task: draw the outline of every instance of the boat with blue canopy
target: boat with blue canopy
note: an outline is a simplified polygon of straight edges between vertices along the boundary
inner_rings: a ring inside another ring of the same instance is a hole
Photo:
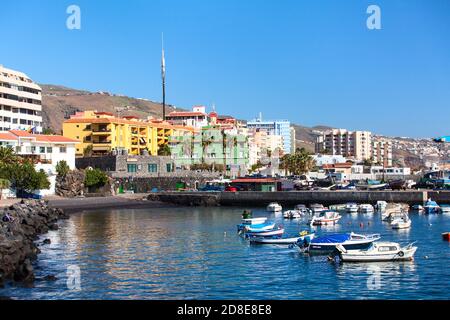
[[[437,202],[432,200],[433,199],[429,199],[426,203],[424,207],[425,213],[428,214],[432,214],[441,213],[441,209]]]
[[[335,249],[338,244],[342,245],[345,249],[350,250],[365,249],[369,247],[371,243],[380,239],[382,237],[378,234],[372,234],[366,235],[358,234],[351,232],[353,233],[333,234],[327,235],[320,237],[314,238],[308,243],[304,241],[296,244],[302,252],[307,252],[311,254],[327,254],[332,253]]]

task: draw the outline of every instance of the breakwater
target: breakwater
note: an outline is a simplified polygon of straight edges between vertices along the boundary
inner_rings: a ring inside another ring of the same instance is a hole
[[[246,191],[242,192],[165,192],[150,194],[148,200],[158,201],[180,205],[193,206],[265,206],[271,202],[277,202],[286,206],[293,206],[297,204],[305,204],[320,203],[325,205],[340,204],[349,202],[368,203],[374,204],[378,201],[382,201],[412,204],[421,204],[425,202],[430,198],[442,204],[450,204],[450,191],[303,191],[281,192],[261,192]]]
[[[46,201],[40,200],[38,201],[23,201],[0,210],[0,287],[4,285],[5,281],[13,280],[18,282],[31,283],[34,281],[34,272],[32,263],[40,252],[38,246],[35,242],[39,236],[46,233],[50,230],[58,229],[57,220],[68,217],[63,210],[56,208],[50,208]]]

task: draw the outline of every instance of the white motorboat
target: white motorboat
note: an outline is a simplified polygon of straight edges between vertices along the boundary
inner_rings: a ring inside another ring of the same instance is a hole
[[[242,219],[242,224],[247,225],[254,225],[266,223],[267,219],[266,217],[258,217],[256,218],[252,218]]]
[[[245,238],[262,237],[276,238],[280,238],[283,234],[284,232],[284,228],[280,226],[275,227],[275,225],[272,229],[266,230],[256,230],[244,229],[244,234]]]
[[[402,248],[398,243],[390,242],[374,242],[368,249],[358,250],[347,250],[340,244],[336,246],[340,259],[344,262],[374,262],[393,261],[412,260],[417,249],[417,247],[413,246],[413,243],[406,246]]]
[[[267,211],[272,212],[278,212],[282,211],[282,206],[279,204],[275,202],[270,203],[267,207]]]
[[[413,205],[412,207],[412,211],[419,213],[424,213],[425,210],[423,206],[421,205]]]
[[[374,207],[370,204],[361,204],[359,207],[359,212],[362,213],[374,213]]]
[[[306,238],[308,242],[314,238],[314,233],[306,232],[302,232],[299,237],[283,238],[271,238],[254,236],[249,239],[251,243],[258,244],[283,244],[281,245],[290,244],[295,244],[298,242],[304,241]]]
[[[326,210],[326,208],[321,204],[317,204],[318,203],[314,204],[311,204],[310,207],[310,212],[314,215],[318,214]]]
[[[315,216],[308,222],[312,225],[333,225],[337,223],[341,217],[341,216],[338,212],[334,211],[325,211],[321,213],[320,212],[319,216]]]
[[[383,221],[391,223],[393,221],[397,219],[402,219],[405,214],[405,212],[402,212],[396,211],[394,212],[389,212],[389,214],[385,215],[383,213]]]
[[[377,201],[376,205],[375,206],[376,210],[379,212],[383,212],[387,209],[388,203],[385,201]]]
[[[358,204],[354,203],[347,203],[345,208],[346,212],[351,213],[357,213],[359,208]]]
[[[283,217],[286,219],[298,219],[302,217],[301,213],[299,211],[295,210],[288,210],[283,213]]]
[[[448,205],[441,205],[441,212],[444,214],[449,214],[450,212],[450,206]]]
[[[397,217],[395,218],[391,221],[391,225],[393,229],[406,229],[411,227],[411,221],[409,218],[408,214],[404,213],[403,213],[401,217]]]
[[[307,252],[314,255],[319,254],[327,254],[331,253],[335,251],[338,244],[341,244],[344,248],[348,250],[355,249],[366,249],[370,246],[372,242],[377,241],[381,238],[379,234],[370,234],[366,235],[362,234],[358,234],[351,232],[352,233],[334,234],[330,234],[319,237],[313,239],[309,242],[299,242],[296,244],[298,248],[301,252]]]

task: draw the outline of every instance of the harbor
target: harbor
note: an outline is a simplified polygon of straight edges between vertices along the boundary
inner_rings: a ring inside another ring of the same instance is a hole
[[[446,264],[449,260],[449,243],[442,240],[441,233],[450,230],[450,216],[443,214],[429,215],[410,213],[412,228],[404,230],[393,230],[388,223],[383,222],[379,213],[365,214],[354,214],[341,212],[342,217],[336,225],[313,227],[313,231],[319,236],[339,233],[380,234],[382,240],[407,244],[415,241],[418,248],[413,261],[372,263],[333,263],[325,256],[308,255],[286,245],[253,245],[236,233],[236,225],[240,223],[244,207],[176,207],[165,207],[124,209],[92,209],[72,213],[69,220],[60,220],[58,230],[49,231],[45,236],[52,243],[40,247],[41,252],[35,266],[36,279],[41,279],[50,275],[55,276],[54,281],[36,281],[33,289],[20,286],[6,286],[2,291],[2,295],[17,299],[246,299],[390,299],[448,299],[448,289],[445,280],[450,274]],[[269,213],[265,207],[245,207],[256,217],[262,217],[284,226],[285,234],[293,236],[310,227],[305,219],[286,220],[278,213]],[[67,270],[68,266],[80,266],[81,290],[69,290],[67,286]]]

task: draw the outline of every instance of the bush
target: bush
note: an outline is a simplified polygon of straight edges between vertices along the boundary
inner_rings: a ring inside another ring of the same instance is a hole
[[[100,187],[104,186],[107,182],[108,181],[108,177],[105,172],[99,169],[91,169],[93,170],[88,170],[86,171],[85,182],[85,186],[88,187]]]
[[[49,189],[50,183],[45,172],[43,170],[37,171],[34,166],[30,161],[26,161],[22,163],[18,162],[6,165],[0,165],[0,178],[5,179],[10,181],[12,187],[19,191],[31,192],[35,190],[45,189]]]
[[[11,184],[9,180],[4,179],[0,179],[0,189],[9,189]]]
[[[62,160],[58,162],[56,166],[56,170],[59,176],[64,177],[70,170],[70,169],[66,161],[64,160]]]

